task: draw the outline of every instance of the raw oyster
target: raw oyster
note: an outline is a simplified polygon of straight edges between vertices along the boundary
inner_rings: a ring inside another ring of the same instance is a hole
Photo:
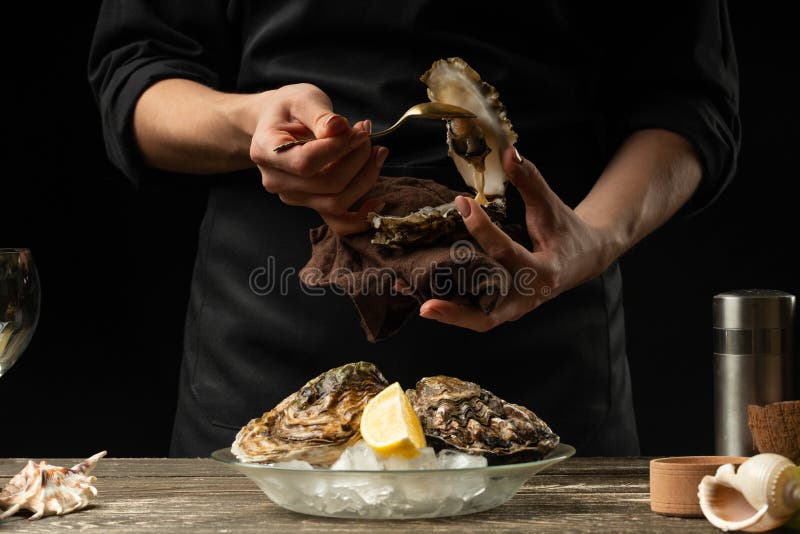
[[[25,468],[12,478],[0,492],[0,509],[5,509],[0,515],[0,520],[10,516],[22,508],[35,512],[29,519],[34,520],[49,515],[63,515],[86,507],[91,499],[98,494],[92,483],[97,479],[93,476],[88,476],[100,458],[106,455],[106,451],[102,451],[68,469],[63,467],[49,465],[44,461],[37,464],[32,461],[28,462]]]
[[[301,460],[320,466],[328,466],[334,462],[345,448],[360,438],[359,426],[363,408],[369,400],[386,387],[388,383],[376,366],[366,361],[348,364],[328,371],[313,379],[262,416],[252,420],[239,431],[231,448],[232,453],[242,462],[260,462],[267,463],[280,461]]]
[[[559,437],[528,408],[507,402],[474,383],[447,376],[435,376],[421,379],[417,383],[415,389],[408,389],[407,394],[421,423],[429,443],[436,448],[452,448],[468,453],[485,455],[494,463],[500,463],[511,455],[517,460],[538,459],[550,452],[559,442]]]
[[[401,217],[388,215],[384,216],[371,212],[368,217],[375,231],[371,243],[389,249],[401,249],[405,247],[429,245],[447,238],[454,240],[470,237],[457,210],[454,201],[434,207],[427,206],[406,216]],[[501,222],[505,220],[506,210],[506,203],[504,197],[497,197],[483,207],[494,222]]]
[[[477,171],[483,172],[485,169],[485,160],[491,150],[487,143],[484,135],[477,118],[465,118],[463,119],[452,119],[447,121],[447,139],[451,154],[455,154],[468,162]]]
[[[491,85],[481,80],[480,75],[461,58],[455,57],[436,61],[420,79],[428,88],[428,97],[432,101],[456,105],[474,113],[476,119],[455,119],[448,121],[447,136],[449,154],[466,183],[476,191],[476,200],[484,205],[488,202],[487,197],[504,195],[507,178],[502,166],[501,157],[504,150],[516,143],[517,137],[496,89]]]

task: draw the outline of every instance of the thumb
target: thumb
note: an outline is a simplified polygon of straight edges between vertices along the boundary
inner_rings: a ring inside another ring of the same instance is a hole
[[[346,118],[333,112],[331,104],[327,97],[323,98],[313,97],[307,98],[293,106],[292,115],[314,134],[314,137],[318,139],[334,137],[349,130],[350,126]]]

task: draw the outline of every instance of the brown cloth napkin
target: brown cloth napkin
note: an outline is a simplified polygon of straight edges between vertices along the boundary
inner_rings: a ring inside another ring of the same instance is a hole
[[[301,282],[310,287],[333,286],[339,291],[350,296],[361,318],[361,323],[371,343],[394,334],[411,315],[417,313],[420,304],[431,298],[468,302],[478,306],[487,314],[501,304],[510,287],[512,276],[503,266],[483,252],[472,239],[464,239],[400,251],[386,251],[370,243],[373,231],[340,237],[324,225],[310,231],[312,256],[300,273]],[[386,202],[381,214],[402,216],[426,206],[435,206],[452,201],[459,193],[433,181],[414,178],[381,178],[361,201],[379,197]],[[521,231],[518,226],[503,227],[513,236]],[[400,278],[408,287],[401,291],[396,288],[395,283]]]

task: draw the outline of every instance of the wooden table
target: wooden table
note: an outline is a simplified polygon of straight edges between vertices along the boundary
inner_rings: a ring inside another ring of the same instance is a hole
[[[572,458],[531,478],[515,497],[503,506],[478,514],[440,519],[408,521],[375,521],[330,519],[302,515],[284,510],[273,504],[249,479],[227,467],[207,459],[131,459],[103,458],[96,469],[98,495],[90,508],[61,517],[48,517],[35,521],[28,521],[24,514],[0,521],[0,532],[51,532],[64,529],[93,529],[97,532],[159,532],[225,533],[254,532],[396,532],[542,532],[719,532],[705,520],[663,517],[651,512],[649,507],[648,458]],[[4,485],[26,462],[19,459],[0,459],[0,484]],[[70,466],[77,462],[71,459],[51,461],[56,465]]]

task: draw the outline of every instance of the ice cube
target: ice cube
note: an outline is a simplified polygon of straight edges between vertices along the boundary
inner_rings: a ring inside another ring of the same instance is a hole
[[[368,505],[373,506],[379,504],[385,503],[392,498],[394,491],[392,484],[388,483],[384,480],[378,479],[379,480],[371,479],[366,484],[355,486],[355,490],[358,496]]]
[[[321,497],[322,505],[326,513],[337,513],[345,511],[356,512],[365,507],[365,503],[359,496],[357,492],[353,489],[334,481],[329,487],[329,491]]]
[[[438,454],[438,459],[439,467],[443,469],[454,469],[475,468],[486,467],[488,463],[485,457],[478,455],[473,455],[450,449],[443,449]]]
[[[341,454],[339,458],[331,467],[332,470],[363,470],[372,471],[384,469],[383,463],[384,458],[377,453],[362,440],[349,447]]]
[[[387,470],[415,470],[436,469],[440,467],[434,450],[430,447],[424,447],[419,449],[419,454],[413,458],[406,458],[394,455],[384,460],[384,465]]]

